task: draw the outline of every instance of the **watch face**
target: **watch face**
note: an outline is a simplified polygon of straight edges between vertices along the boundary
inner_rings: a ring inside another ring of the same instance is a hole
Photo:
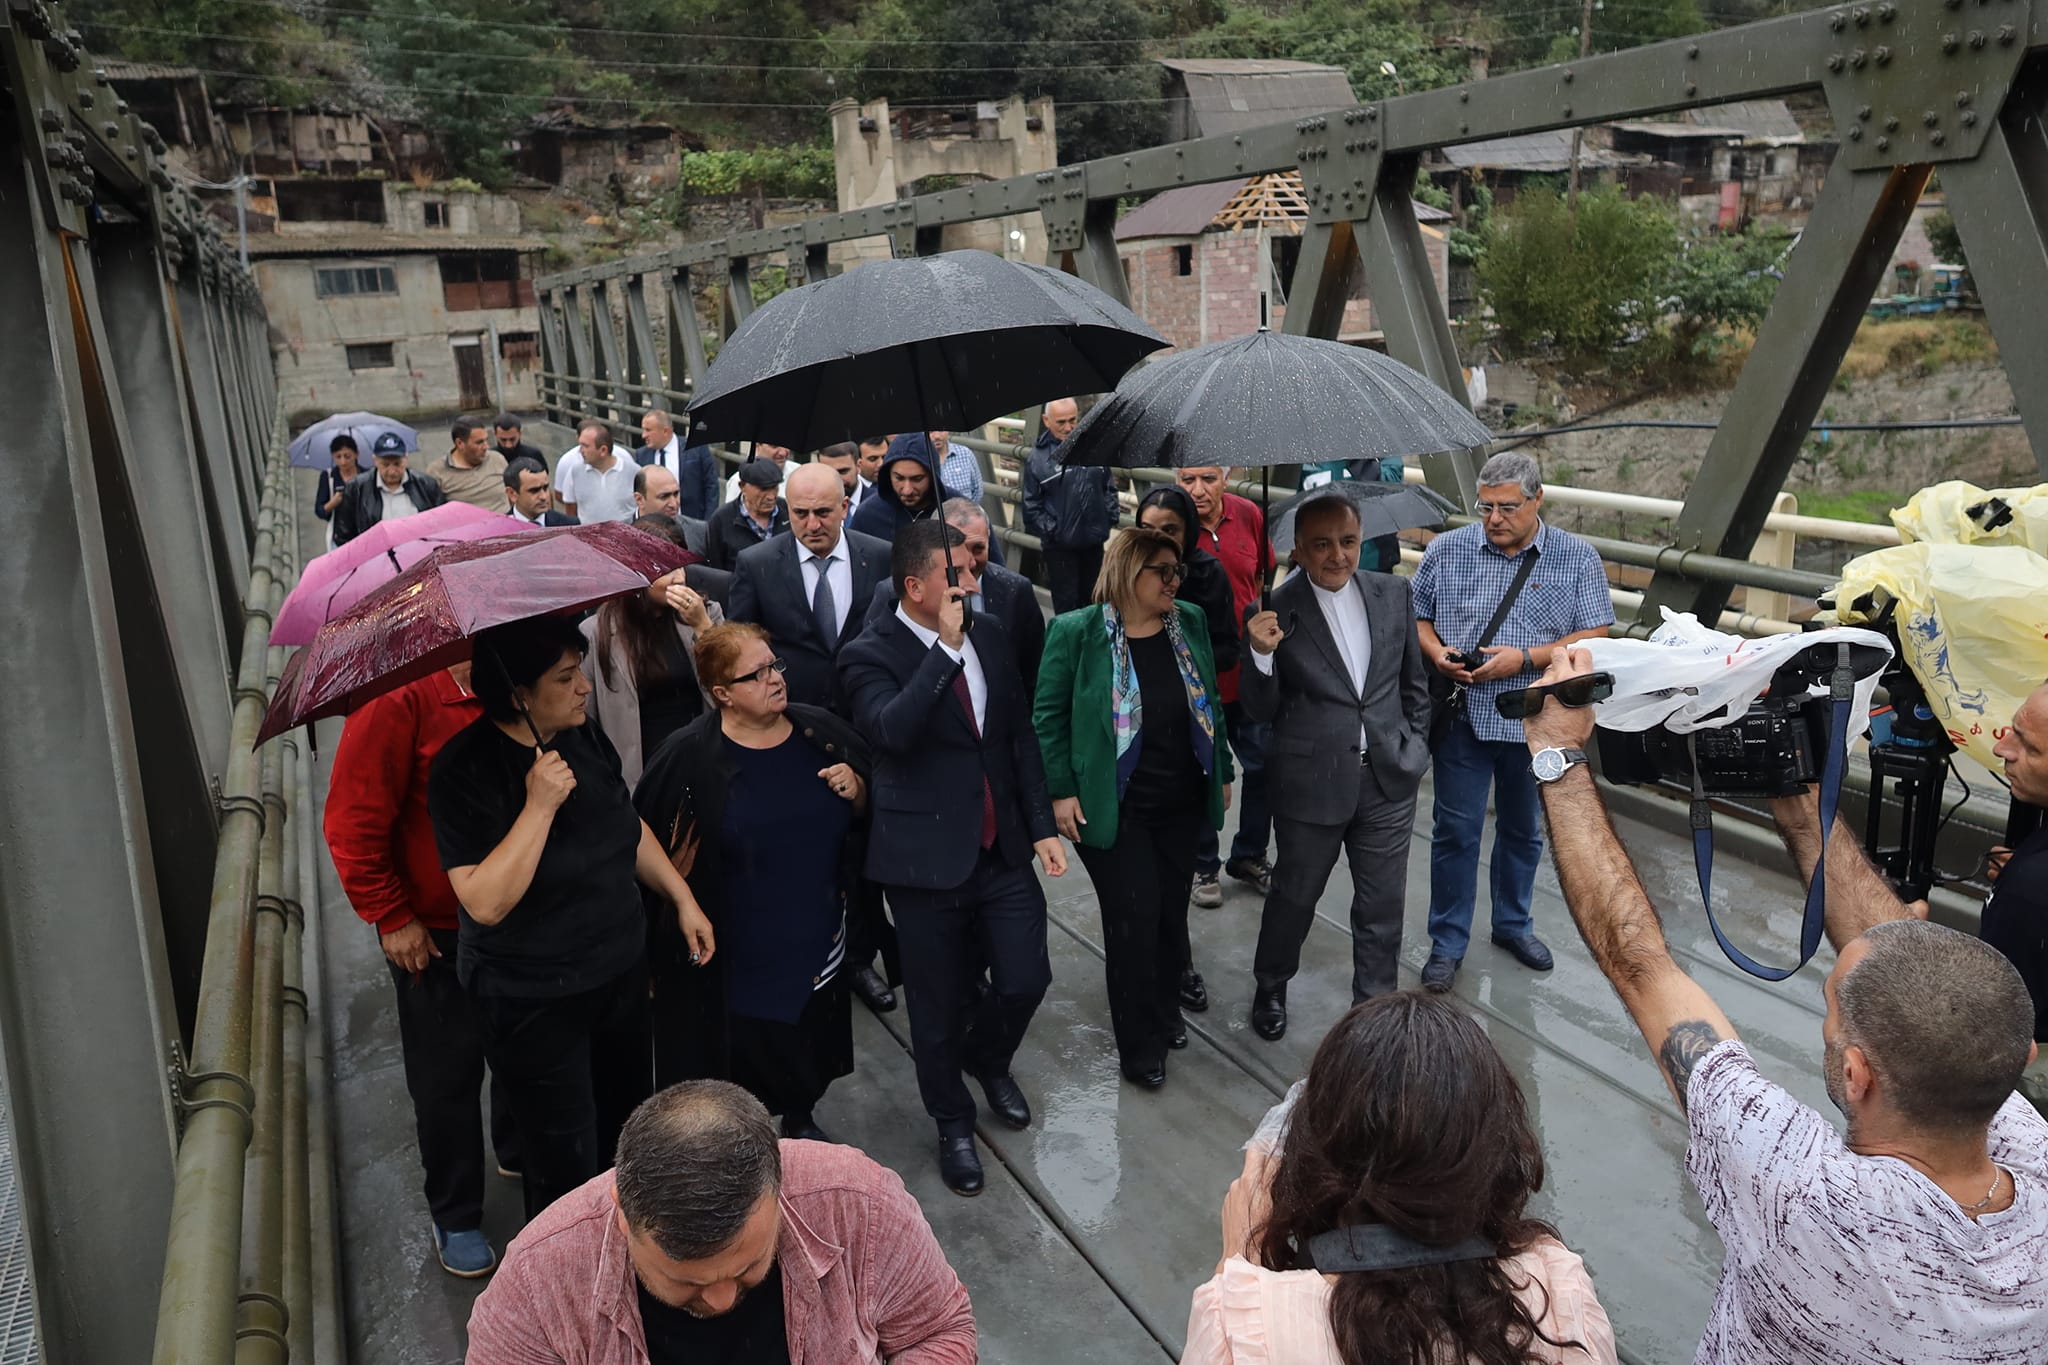
[[[1539,751],[1532,759],[1533,775],[1540,781],[1553,781],[1562,776],[1568,767],[1562,750],[1551,748]]]

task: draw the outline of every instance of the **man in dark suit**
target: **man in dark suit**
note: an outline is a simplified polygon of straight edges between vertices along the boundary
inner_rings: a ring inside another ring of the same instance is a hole
[[[939,1130],[941,1177],[959,1195],[979,1194],[984,1179],[972,1132],[977,1111],[962,1072],[978,1077],[991,1109],[1013,1128],[1029,1126],[1030,1108],[1010,1072],[1013,1056],[1050,981],[1045,901],[1030,864],[1035,853],[1048,875],[1063,876],[1067,863],[1055,829],[1030,710],[1007,639],[994,617],[975,615],[970,636],[965,600],[977,586],[971,570],[956,567],[957,584],[948,584],[947,546],[958,563],[961,534],[941,521],[929,519],[903,526],[893,544],[891,569],[899,604],[840,651],[841,676],[855,723],[873,746],[875,764],[866,875],[886,887],[899,935],[920,1093]]]
[[[552,482],[542,461],[537,458],[523,456],[509,460],[503,476],[509,514],[529,526],[538,527],[572,526],[580,524],[577,518],[554,510],[552,506],[553,492]]]
[[[719,507],[706,522],[706,556],[713,567],[732,570],[741,552],[762,543],[788,528],[787,508],[779,494],[784,471],[771,461],[750,459],[738,472],[739,490],[735,499]]]
[[[718,460],[709,446],[684,447],[675,429],[672,416],[663,409],[652,409],[640,421],[644,444],[635,451],[635,462],[642,467],[660,466],[675,476],[679,486],[679,515],[701,520],[707,518],[720,506]]]
[[[968,600],[969,611],[993,616],[1002,624],[1016,659],[1027,696],[1034,695],[1046,632],[1045,617],[1030,579],[990,561],[992,534],[987,516],[979,504],[965,498],[948,499],[942,510],[946,521],[964,534],[962,562],[974,573],[979,589]],[[868,614],[870,620],[895,611],[896,603],[893,588],[886,586],[875,595]]]
[[[1301,946],[1340,849],[1347,855],[1353,886],[1353,1003],[1396,989],[1410,839],[1418,785],[1429,764],[1429,696],[1407,579],[1358,570],[1362,538],[1356,509],[1346,497],[1334,494],[1305,503],[1297,514],[1294,556],[1300,569],[1272,594],[1271,607],[1246,623],[1250,655],[1242,670],[1240,699],[1250,717],[1274,725],[1269,769],[1278,854],[1255,953],[1252,1025],[1262,1038],[1275,1041],[1286,1029],[1286,985],[1298,968]]]

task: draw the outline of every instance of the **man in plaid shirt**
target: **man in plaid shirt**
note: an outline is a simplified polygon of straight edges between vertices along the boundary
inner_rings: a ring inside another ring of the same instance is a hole
[[[1605,633],[1615,618],[1599,553],[1583,540],[1543,522],[1540,468],[1528,455],[1510,452],[1493,456],[1479,472],[1478,522],[1433,539],[1411,583],[1423,656],[1443,675],[1467,688],[1463,718],[1454,722],[1435,754],[1429,931],[1433,945],[1421,979],[1430,991],[1449,991],[1469,942],[1476,900],[1479,851],[1490,790],[1496,818],[1490,885],[1493,942],[1532,970],[1550,970],[1553,956],[1534,932],[1530,909],[1534,875],[1542,853],[1539,799],[1521,722],[1500,717],[1493,702],[1501,692],[1532,685],[1558,648]],[[1474,649],[1528,554],[1538,557],[1522,589],[1484,653],[1485,664],[1469,671],[1451,656]]]

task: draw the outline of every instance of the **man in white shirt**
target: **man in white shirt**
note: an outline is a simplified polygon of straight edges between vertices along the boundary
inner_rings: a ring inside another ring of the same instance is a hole
[[[607,424],[593,420],[584,422],[578,432],[579,463],[570,474],[568,491],[563,500],[564,510],[586,524],[608,521],[631,521],[636,515],[633,498],[634,477],[639,467],[623,449],[611,442]],[[562,480],[558,471],[558,487]]]
[[[1246,623],[1252,663],[1240,673],[1240,705],[1251,719],[1274,723],[1273,751],[1288,760],[1267,770],[1278,852],[1254,958],[1253,1030],[1270,1041],[1285,1034],[1287,983],[1299,968],[1300,949],[1340,850],[1346,854],[1352,881],[1353,1003],[1396,989],[1408,860],[1417,789],[1428,762],[1429,697],[1406,579],[1359,571],[1360,522],[1350,500],[1333,494],[1304,503],[1297,515],[1295,557],[1303,570],[1271,593],[1271,606]]]
[[[1826,841],[1812,792],[1773,803],[1779,830],[1806,879],[1826,856],[1826,931],[1838,954],[1824,985],[1824,1077],[1829,1097],[1847,1118],[1847,1137],[1762,1074],[1720,1008],[1670,954],[1658,915],[1614,830],[1584,757],[1596,712],[1547,700],[1523,720],[1563,894],[1583,940],[1647,1040],[1689,1123],[1686,1169],[1725,1248],[1722,1278],[1695,1365],[1856,1365],[1934,1361],[2008,1365],[2048,1361],[2048,1126],[2013,1089],[2036,1052],[2033,1006],[2018,972],[1990,944],[1921,919],[1902,903],[1839,819]],[[1593,672],[1587,650],[1559,648],[1538,684],[1547,688]]]

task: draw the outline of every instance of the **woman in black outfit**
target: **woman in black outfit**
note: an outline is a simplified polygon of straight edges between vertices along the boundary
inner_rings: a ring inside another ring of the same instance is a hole
[[[666,742],[653,757],[634,796],[638,809],[688,875],[720,937],[718,968],[702,973],[687,965],[685,944],[665,918],[657,922],[652,955],[657,1085],[700,1077],[741,1084],[781,1117],[784,1136],[825,1140],[813,1112],[831,1081],[853,1070],[850,1004],[843,968],[846,891],[856,882],[862,856],[869,760],[865,744],[847,723],[825,709],[791,703],[768,634],[755,624],[728,623],[708,629],[696,640],[695,663],[716,707]]]
[[[1191,497],[1177,485],[1165,484],[1156,486],[1138,502],[1135,524],[1164,532],[1179,542],[1185,573],[1177,594],[1179,600],[1201,607],[1206,621],[1216,671],[1220,676],[1238,665],[1242,623],[1235,619],[1233,592],[1226,569],[1214,555],[1198,546],[1200,523]]]
[[[457,974],[479,1005],[489,1066],[509,1094],[523,1152],[527,1217],[609,1167],[624,1119],[651,1091],[647,1004],[646,923],[636,878],[665,902],[698,961],[712,959],[713,929],[652,833],[635,812],[612,746],[584,716],[590,687],[580,667],[584,638],[568,617],[543,617],[486,630],[476,637],[472,686],[485,714],[442,747],[429,772],[429,812],[441,858],[460,903]]]
[[[1057,827],[1075,846],[1095,888],[1102,921],[1108,994],[1117,1048],[1124,1078],[1149,1090],[1164,1085],[1166,1050],[1186,1045],[1178,1005],[1179,980],[1187,959],[1187,910],[1201,828],[1221,828],[1232,772],[1206,620],[1199,607],[1175,599],[1183,574],[1179,543],[1159,531],[1134,526],[1116,534],[1106,551],[1093,606],[1059,615],[1049,628],[1032,712]]]
[[[354,437],[345,433],[334,437],[330,443],[331,468],[322,470],[315,499],[315,511],[318,518],[327,523],[326,544],[329,549],[334,548],[332,517],[348,484],[361,472],[360,456]]]

